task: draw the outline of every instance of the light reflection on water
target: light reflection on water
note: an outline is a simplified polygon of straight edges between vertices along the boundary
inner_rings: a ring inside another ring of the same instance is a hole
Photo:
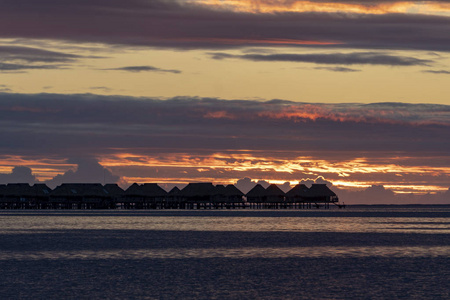
[[[84,230],[88,229],[111,230],[163,230],[186,231],[232,231],[247,232],[263,231],[316,232],[399,232],[430,233],[438,231],[440,233],[450,233],[450,207],[422,209],[415,208],[399,209],[377,209],[371,208],[342,211],[210,211],[68,211],[13,211],[0,211],[0,233],[13,233],[22,230],[71,230],[75,229]]]
[[[255,258],[263,258],[267,259],[282,258],[312,258],[325,257],[329,258],[350,257],[388,257],[392,258],[399,257],[443,257],[450,256],[450,246],[428,247],[388,247],[376,246],[374,247],[304,247],[282,248],[224,248],[202,249],[191,248],[185,249],[144,249],[126,250],[78,251],[53,251],[31,252],[11,252],[5,251],[0,254],[0,261],[9,260],[17,260],[21,261],[34,260],[106,260],[117,259],[121,260],[138,259],[189,259],[232,258],[236,259]]]

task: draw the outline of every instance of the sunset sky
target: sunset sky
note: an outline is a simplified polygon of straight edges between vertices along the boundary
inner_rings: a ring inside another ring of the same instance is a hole
[[[227,184],[246,181],[296,184],[300,182],[325,181],[344,191],[361,190],[377,185],[398,194],[450,193],[450,5],[448,1],[342,0],[178,0],[0,0],[0,183],[17,182],[45,182],[52,186],[65,182],[117,182],[125,187],[134,182],[157,182],[168,188],[171,184],[204,181]]]

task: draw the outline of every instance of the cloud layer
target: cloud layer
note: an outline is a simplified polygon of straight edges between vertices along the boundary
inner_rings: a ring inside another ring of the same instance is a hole
[[[125,67],[105,69],[103,70],[106,70],[123,71],[135,73],[144,72],[153,72],[170,73],[179,74],[182,72],[179,70],[162,69],[157,67],[151,66],[127,66]]]
[[[274,62],[297,62],[323,64],[357,65],[377,65],[400,66],[429,66],[432,61],[418,58],[370,52],[358,52],[354,53],[345,53],[309,54],[255,54],[233,55],[225,53],[212,53],[210,54],[213,59],[219,60],[233,58],[253,61]]]
[[[450,18],[438,15],[398,13],[376,14],[300,12],[260,13],[238,12],[227,10],[220,6],[206,6],[184,1],[146,1],[132,0],[125,2],[116,0],[110,1],[101,0],[63,1],[54,0],[40,1],[18,0],[3,0],[0,15],[0,37],[7,38],[58,39],[85,42],[179,48],[183,49],[200,48],[226,48],[250,46],[272,46],[276,45],[338,47],[368,49],[411,49],[445,51],[450,51],[450,41],[447,36],[450,29]]]
[[[450,105],[388,103],[366,104],[314,104],[275,100],[269,101],[231,100],[180,97],[171,99],[139,98],[115,96],[41,94],[30,95],[0,94],[0,140],[9,142],[0,144],[0,164],[14,160],[25,165],[44,159],[63,160],[71,158],[97,159],[102,165],[129,181],[183,182],[196,181],[215,181],[228,183],[247,176],[257,180],[294,181],[322,176],[340,186],[364,188],[373,184],[390,186],[394,189],[406,191],[436,191],[448,188],[450,180],[450,141],[444,137],[450,136]]]
[[[0,72],[21,72],[27,70],[67,69],[69,65],[74,63],[82,59],[90,58],[92,59],[103,58],[98,56],[84,56],[61,52],[29,47],[19,46],[0,46]]]
[[[10,94],[0,94],[0,120],[3,140],[12,141],[6,148],[16,144],[20,152],[19,145],[28,140],[43,139],[55,148],[79,149],[83,147],[115,148],[125,144],[129,147],[150,146],[156,143],[162,147],[182,145],[187,148],[234,149],[295,150],[313,151],[331,147],[338,151],[358,150],[363,151],[398,151],[417,152],[424,151],[449,153],[448,141],[441,139],[450,131],[450,107],[445,105],[389,103],[365,104],[316,104],[274,100],[265,102],[245,100],[222,100],[210,98],[193,98],[181,97],[164,100],[149,98],[138,98],[115,96],[39,94],[32,95]]]

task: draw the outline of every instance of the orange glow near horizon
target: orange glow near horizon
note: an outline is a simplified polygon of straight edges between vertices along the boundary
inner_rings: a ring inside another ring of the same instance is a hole
[[[375,4],[351,3],[322,2],[306,1],[291,1],[291,3],[275,2],[252,0],[187,0],[187,2],[201,4],[213,8],[229,10],[238,12],[255,13],[268,13],[291,12],[323,12],[330,13],[337,12],[361,14],[375,14],[398,13],[415,13],[419,12],[439,14],[450,10],[449,4],[442,4],[435,2],[424,3],[422,2],[400,1],[396,2]]]
[[[103,166],[112,167],[126,166],[161,167],[173,167],[223,169],[231,169],[239,171],[260,170],[268,170],[280,173],[293,173],[297,171],[307,171],[321,173],[334,173],[346,178],[348,174],[361,173],[365,174],[374,173],[413,173],[424,174],[428,173],[445,174],[450,174],[450,168],[446,167],[412,166],[402,166],[395,164],[371,165],[363,158],[359,158],[348,161],[333,163],[323,160],[314,159],[310,157],[298,157],[294,159],[283,159],[272,157],[266,157],[253,155],[249,153],[216,153],[212,155],[204,156],[194,156],[183,153],[177,153],[165,155],[164,158],[156,157],[150,157],[126,153],[121,153],[107,158],[103,158],[100,162]],[[385,160],[394,161],[400,159],[397,157],[392,157]]]
[[[415,180],[409,183],[403,181],[403,176],[426,176],[430,178],[450,175],[450,168],[446,167],[414,166],[405,166],[395,162],[405,159],[397,156],[384,159],[390,164],[377,164],[368,162],[364,157],[345,161],[333,162],[306,156],[291,158],[270,157],[261,153],[245,150],[231,153],[216,153],[209,155],[190,155],[186,153],[174,153],[161,156],[149,156],[130,153],[119,153],[99,158],[99,163],[104,167],[110,170],[138,167],[142,172],[137,175],[123,175],[121,182],[130,184],[134,182],[140,183],[149,182],[168,183],[211,182],[218,184],[233,184],[245,177],[250,177],[253,181],[264,180],[270,183],[281,184],[289,182],[292,186],[304,180],[313,181],[322,176],[336,187],[351,190],[360,190],[375,185],[381,185],[397,193],[413,193],[441,192],[447,190],[448,186],[441,186],[431,183],[427,184]],[[15,166],[25,166],[31,168],[33,173],[39,181],[45,181],[71,170],[76,170],[77,165],[68,163],[64,160],[29,160],[16,156],[7,156],[0,159],[0,173],[9,174]],[[383,181],[375,179],[377,175],[389,176],[399,180]],[[154,173],[154,168],[166,171],[162,174]],[[145,168],[149,168],[146,174],[155,174],[152,176],[146,175]],[[373,178],[368,180],[363,178]]]
[[[147,157],[124,153],[102,159],[100,163],[108,168],[134,166],[160,168],[182,168],[200,174],[206,172],[260,172],[268,174],[260,179],[251,178],[255,180],[265,180],[271,183],[282,184],[289,181],[292,186],[307,178],[299,178],[295,180],[291,178],[295,173],[308,174],[308,177],[315,179],[323,174],[340,178],[339,180],[327,178],[335,186],[347,189],[361,189],[376,185],[388,186],[395,192],[409,191],[422,192],[429,192],[445,191],[448,187],[437,186],[433,185],[393,184],[387,185],[383,182],[373,180],[369,181],[353,180],[351,176],[363,176],[373,174],[392,174],[397,177],[403,174],[418,175],[427,174],[434,177],[439,174],[450,175],[450,168],[442,167],[414,166],[402,166],[394,163],[377,165],[368,163],[366,159],[362,158],[346,161],[333,163],[325,160],[320,160],[309,157],[298,157],[294,159],[283,159],[271,157],[263,157],[250,152],[244,153],[216,153],[212,155],[203,157],[199,156],[192,157],[191,155],[181,153],[163,156],[165,158]],[[187,173],[184,178],[170,178],[150,177],[154,180],[163,183],[187,183],[191,181],[207,181],[223,183],[234,183],[241,178],[230,177],[223,179],[196,175],[193,180]],[[129,177],[135,181],[143,183],[147,180],[141,177]],[[386,160],[395,162],[401,158],[393,157]]]
[[[76,169],[77,164],[70,164],[65,161],[67,160],[59,159],[35,159],[31,160],[22,158],[23,157],[10,155],[8,156],[0,156],[0,174],[10,174],[14,167],[28,167],[32,169],[33,173],[39,181],[45,181],[50,180],[56,176],[65,172],[71,169]]]

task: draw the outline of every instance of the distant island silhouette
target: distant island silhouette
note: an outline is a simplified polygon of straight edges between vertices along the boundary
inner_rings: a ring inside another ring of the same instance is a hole
[[[265,188],[259,183],[246,194],[242,193],[235,185],[214,185],[210,183],[190,183],[181,190],[177,187],[167,192],[156,183],[132,184],[128,189],[124,190],[116,184],[84,183],[64,183],[52,190],[45,184],[14,183],[14,184],[0,185],[0,209],[235,209],[240,208],[263,209],[292,209],[329,208],[331,203],[343,209],[345,204],[339,204],[337,195],[324,184],[314,184],[309,188],[303,184],[298,184],[286,193],[281,190],[277,185],[272,184]]]

